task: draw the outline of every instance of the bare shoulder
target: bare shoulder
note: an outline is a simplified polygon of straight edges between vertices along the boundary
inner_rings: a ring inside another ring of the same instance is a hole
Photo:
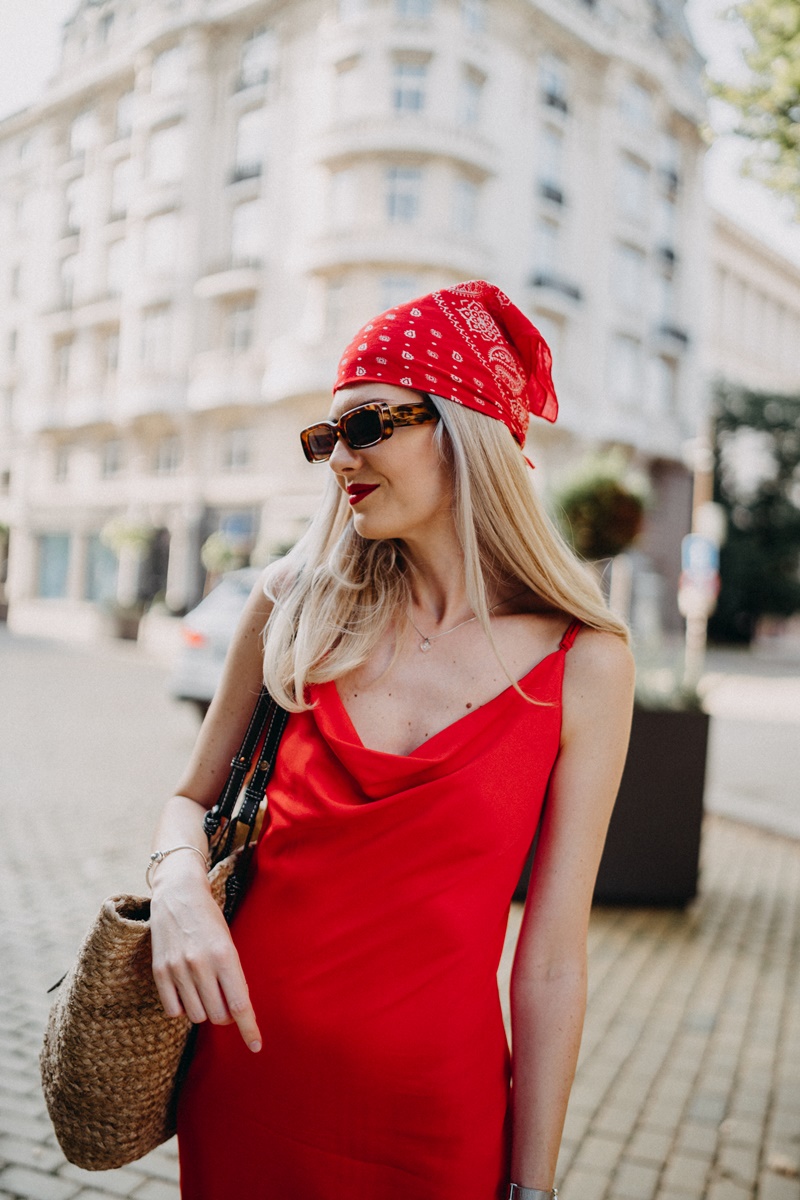
[[[603,725],[610,720],[612,724],[630,719],[635,681],[635,662],[630,648],[621,637],[613,633],[582,627],[566,656],[563,690],[563,716],[565,733],[587,720]]]

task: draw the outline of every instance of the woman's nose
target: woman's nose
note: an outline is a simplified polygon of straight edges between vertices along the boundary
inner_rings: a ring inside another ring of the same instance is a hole
[[[337,471],[342,471],[350,469],[355,469],[362,463],[362,458],[359,452],[351,449],[340,435],[337,440],[329,460],[329,464],[332,470]]]

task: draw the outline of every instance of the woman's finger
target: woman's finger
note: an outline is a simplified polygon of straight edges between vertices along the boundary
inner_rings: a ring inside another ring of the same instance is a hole
[[[242,1038],[250,1050],[257,1052],[261,1049],[262,1041],[243,972],[237,958],[235,963],[221,970],[219,979],[228,1012],[237,1025]]]

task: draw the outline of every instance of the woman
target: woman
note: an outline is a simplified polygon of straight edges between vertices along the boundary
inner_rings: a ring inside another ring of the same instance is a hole
[[[596,584],[551,530],[530,487],[522,449],[530,412],[556,419],[548,348],[528,320],[495,286],[472,281],[391,310],[361,329],[341,361],[329,417],[302,433],[306,456],[331,468],[325,501],[308,534],[251,595],[189,767],[158,828],[155,848],[196,847],[164,858],[155,873],[152,913],[154,971],[164,1008],[203,1024],[178,1115],[183,1194],[189,1200],[501,1200],[551,1197],[559,1143],[580,1041],[586,995],[586,933],[594,880],[625,755],[632,703],[633,669],[625,627],[607,611]],[[253,879],[229,933],[208,891],[202,818],[218,793],[263,679],[292,715],[281,745]],[[512,1066],[495,983],[509,903],[541,814],[540,837],[512,974]]]

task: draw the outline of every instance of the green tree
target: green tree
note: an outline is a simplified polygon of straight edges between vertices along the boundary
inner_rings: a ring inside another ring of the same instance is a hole
[[[776,192],[791,196],[800,214],[800,0],[743,0],[730,11],[744,21],[753,42],[743,55],[751,73],[750,79],[742,87],[720,81],[712,82],[712,92],[736,109],[739,119],[738,133],[756,143],[757,148],[747,161],[746,170]]]
[[[709,634],[717,641],[750,641],[760,615],[788,616],[800,610],[800,397],[757,393],[727,385],[719,385],[715,399],[715,500],[725,508],[728,518],[728,535],[720,555],[721,588],[717,608],[709,623]]]

